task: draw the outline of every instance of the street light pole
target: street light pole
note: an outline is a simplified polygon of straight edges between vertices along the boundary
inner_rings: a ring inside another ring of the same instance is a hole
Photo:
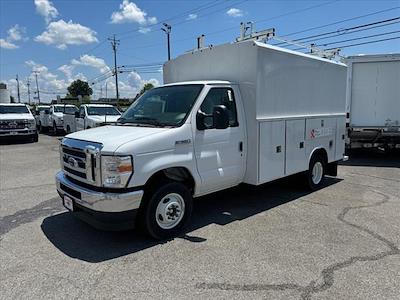
[[[170,43],[170,39],[171,27],[172,29],[171,25],[167,24],[168,23],[163,23],[164,28],[160,28],[167,34],[167,42],[168,56],[168,60],[172,59],[171,58]]]

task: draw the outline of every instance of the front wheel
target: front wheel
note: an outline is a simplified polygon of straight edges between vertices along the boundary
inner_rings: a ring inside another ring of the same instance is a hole
[[[171,182],[163,185],[156,189],[155,190],[152,195],[146,196],[145,194],[145,205],[142,218],[142,226],[149,235],[156,239],[164,239],[173,237],[180,233],[188,222],[190,218],[193,206],[193,201],[192,196],[188,188],[181,183],[175,182]]]
[[[57,127],[55,121],[53,124],[53,132],[56,136],[57,132]]]
[[[315,190],[321,187],[325,178],[325,163],[323,157],[319,155],[314,155],[310,161],[309,165],[309,169],[306,174],[306,175],[308,186],[311,190]]]

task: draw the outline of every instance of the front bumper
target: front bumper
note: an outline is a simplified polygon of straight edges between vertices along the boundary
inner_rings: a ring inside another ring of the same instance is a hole
[[[30,136],[30,137],[37,134],[37,129],[30,129],[26,128],[24,129],[1,129],[0,132],[0,137],[21,136]]]
[[[68,179],[62,171],[61,171],[56,174],[56,184],[58,193],[63,200],[65,195],[74,200],[74,210],[80,218],[95,227],[102,229],[123,229],[131,227],[134,223],[134,218],[140,206],[144,194],[143,190],[139,190],[130,192],[122,193],[100,192],[91,190],[75,183]]]

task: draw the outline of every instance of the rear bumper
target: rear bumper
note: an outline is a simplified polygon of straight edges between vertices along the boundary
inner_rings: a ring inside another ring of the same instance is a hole
[[[63,200],[65,195],[74,200],[74,213],[83,220],[96,228],[113,230],[126,229],[133,227],[136,215],[141,203],[144,194],[143,190],[139,190],[125,193],[115,193],[94,191],[76,184],[67,178],[64,173],[61,171],[56,174],[56,184],[58,193]]]

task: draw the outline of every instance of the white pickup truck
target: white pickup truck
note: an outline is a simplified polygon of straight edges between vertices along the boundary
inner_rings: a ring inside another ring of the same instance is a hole
[[[38,132],[37,132],[35,119],[31,112],[25,104],[20,104],[0,103],[0,139],[11,137],[21,137],[25,139],[28,139],[34,142],[38,142]]]
[[[79,109],[75,105],[67,104],[54,104],[56,105],[51,105],[49,109],[46,109],[40,112],[39,121],[39,131],[42,132],[51,130],[55,133],[59,132],[64,130],[64,114],[74,114]]]
[[[64,114],[64,132],[69,133],[101,126],[115,124],[121,116],[121,112],[117,109],[111,105],[105,104],[85,104],[80,106],[79,110],[73,114]]]
[[[123,114],[116,126],[106,126],[73,133],[63,139],[60,146],[61,171],[56,174],[56,186],[64,206],[76,215],[96,227],[121,228],[137,225],[153,237],[159,239],[168,238],[181,232],[191,216],[194,198],[235,186],[241,183],[258,185],[293,174],[304,172],[305,181],[311,189],[321,188],[325,174],[336,176],[338,162],[344,158],[345,127],[346,65],[258,42],[248,41],[207,48],[182,55],[164,65],[164,85],[146,92]]]

